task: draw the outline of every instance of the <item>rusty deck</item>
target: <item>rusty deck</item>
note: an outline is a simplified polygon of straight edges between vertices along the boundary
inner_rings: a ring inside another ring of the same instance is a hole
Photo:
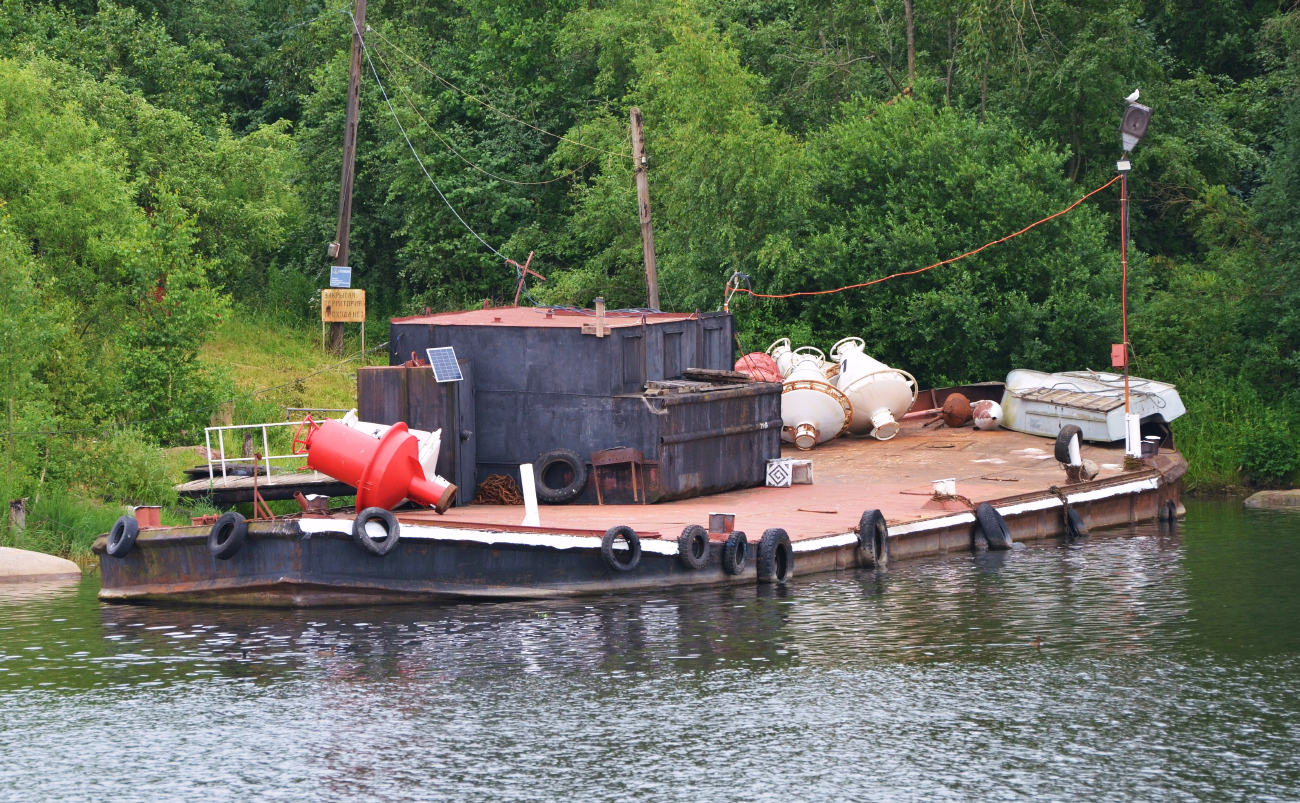
[[[562,531],[603,531],[614,524],[625,524],[639,531],[674,539],[689,524],[707,525],[709,512],[735,513],[735,527],[755,539],[767,528],[780,527],[796,542],[847,532],[856,527],[863,510],[875,508],[883,512],[891,526],[939,518],[971,509],[955,500],[939,506],[932,498],[931,480],[955,478],[958,494],[973,503],[1054,497],[1051,486],[1067,487],[1065,473],[1053,456],[1053,441],[1008,430],[980,431],[970,427],[955,429],[906,421],[898,437],[884,443],[867,437],[835,439],[805,453],[785,444],[782,456],[812,459],[815,484],[778,488],[760,487],[654,505],[577,505],[541,506],[539,515],[544,529]],[[1082,454],[1102,467],[1098,479],[1079,488],[1094,489],[1160,475],[1161,467],[1171,482],[1181,476],[1182,457],[1168,451],[1154,465],[1125,473],[1122,446],[1083,445]],[[518,525],[524,516],[522,506],[471,506],[451,509],[443,516],[431,511],[410,511],[399,514],[400,521],[456,527]]]

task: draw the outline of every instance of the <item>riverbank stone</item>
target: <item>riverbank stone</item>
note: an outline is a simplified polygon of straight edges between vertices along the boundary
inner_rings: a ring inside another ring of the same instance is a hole
[[[66,579],[80,579],[82,570],[77,564],[69,560],[51,555],[8,547],[0,547],[0,584],[35,582]]]
[[[1245,500],[1244,507],[1254,509],[1288,509],[1300,512],[1300,488],[1290,490],[1271,490],[1258,492]]]

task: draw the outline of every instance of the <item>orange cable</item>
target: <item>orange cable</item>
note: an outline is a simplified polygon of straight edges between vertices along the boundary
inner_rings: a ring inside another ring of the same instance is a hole
[[[1042,224],[1073,210],[1086,200],[1106,189],[1120,179],[1118,175],[1107,183],[1083,196],[1068,207],[1031,224],[1020,230],[955,257],[947,259],[919,269],[897,273],[869,281],[828,290],[806,291],[782,294],[767,294],[757,293],[747,288],[731,287],[729,279],[727,289],[733,293],[747,293],[753,297],[773,299],[833,294],[847,290],[860,288],[880,283],[898,277],[918,274],[935,268],[953,263],[1018,236]]]

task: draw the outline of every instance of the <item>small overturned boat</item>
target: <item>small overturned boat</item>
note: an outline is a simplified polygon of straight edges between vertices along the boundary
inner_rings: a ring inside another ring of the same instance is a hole
[[[1125,440],[1125,378],[1122,374],[1088,371],[1053,373],[1016,369],[1008,374],[1001,404],[1003,415],[1002,426],[1022,433],[1054,437],[1068,424],[1080,427],[1082,440],[1109,443]],[[1186,412],[1175,385],[1129,376],[1128,383],[1131,411],[1140,417],[1143,436],[1160,435],[1162,441],[1172,437],[1168,425]]]

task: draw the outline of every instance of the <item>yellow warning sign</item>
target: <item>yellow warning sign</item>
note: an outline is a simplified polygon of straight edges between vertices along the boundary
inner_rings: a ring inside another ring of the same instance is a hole
[[[366,319],[365,304],[365,291],[358,289],[322,289],[321,298],[322,322],[349,322],[364,323]]]

